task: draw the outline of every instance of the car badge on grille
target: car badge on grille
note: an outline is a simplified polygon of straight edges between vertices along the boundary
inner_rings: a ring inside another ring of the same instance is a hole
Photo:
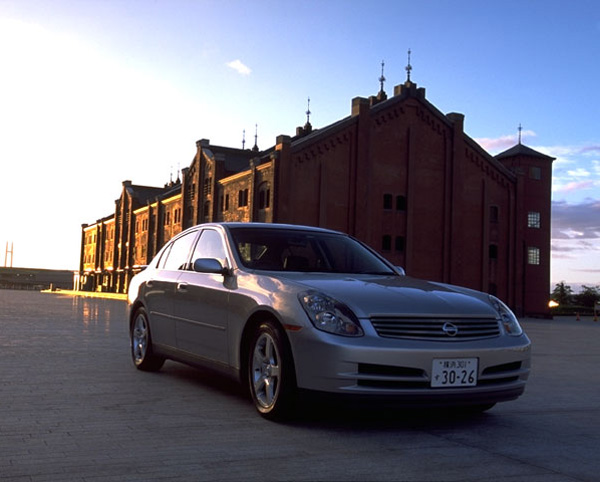
[[[458,333],[458,327],[452,323],[448,322],[447,322],[443,325],[442,329],[448,336],[453,337],[457,335]]]

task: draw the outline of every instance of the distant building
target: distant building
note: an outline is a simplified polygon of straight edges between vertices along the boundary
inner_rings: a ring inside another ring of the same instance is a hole
[[[170,238],[189,226],[210,221],[276,222],[314,225],[348,232],[373,247],[393,263],[404,267],[409,275],[464,286],[495,294],[507,302],[520,315],[547,316],[550,281],[550,223],[552,158],[520,144],[494,157],[463,132],[463,114],[443,114],[426,99],[425,90],[409,80],[395,88],[389,100],[382,89],[376,97],[353,99],[349,116],[321,129],[313,130],[308,117],[305,126],[297,129],[295,137],[280,135],[268,150],[238,149],[211,145],[206,138],[197,142],[196,154],[190,166],[182,170],[181,178],[160,188],[137,186],[125,180],[114,213],[82,228],[81,267],[82,289],[124,292],[132,275],[145,265]]]
[[[73,289],[74,279],[74,272],[71,270],[58,270],[44,269],[24,268],[0,267],[0,289],[27,290],[35,290],[37,291],[49,289]]]

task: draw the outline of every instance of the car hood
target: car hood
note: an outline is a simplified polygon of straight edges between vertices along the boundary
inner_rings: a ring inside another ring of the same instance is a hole
[[[486,294],[460,287],[425,281],[405,276],[381,276],[373,275],[339,276],[301,273],[285,275],[285,278],[309,289],[313,289],[328,295],[345,304],[359,317],[367,317],[375,315],[392,315],[441,316],[496,317],[497,313],[490,303]]]

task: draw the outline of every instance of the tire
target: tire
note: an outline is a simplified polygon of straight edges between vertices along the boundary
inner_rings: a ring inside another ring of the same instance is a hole
[[[247,365],[248,375],[248,385],[251,397],[258,412],[264,417],[271,420],[282,420],[290,418],[295,407],[296,395],[296,381],[292,354],[284,334],[274,322],[267,321],[260,324],[252,335],[251,339]]]
[[[163,365],[166,360],[162,357],[156,356],[153,351],[150,327],[146,312],[142,307],[136,310],[130,330],[131,353],[134,364],[139,370],[146,371],[158,371]]]

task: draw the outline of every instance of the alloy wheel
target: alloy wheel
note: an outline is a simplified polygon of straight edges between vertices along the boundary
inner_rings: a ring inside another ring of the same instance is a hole
[[[282,373],[280,361],[281,359],[277,343],[269,333],[263,332],[257,339],[254,348],[252,360],[252,381],[254,393],[257,401],[263,409],[269,409],[276,403],[279,393]]]

